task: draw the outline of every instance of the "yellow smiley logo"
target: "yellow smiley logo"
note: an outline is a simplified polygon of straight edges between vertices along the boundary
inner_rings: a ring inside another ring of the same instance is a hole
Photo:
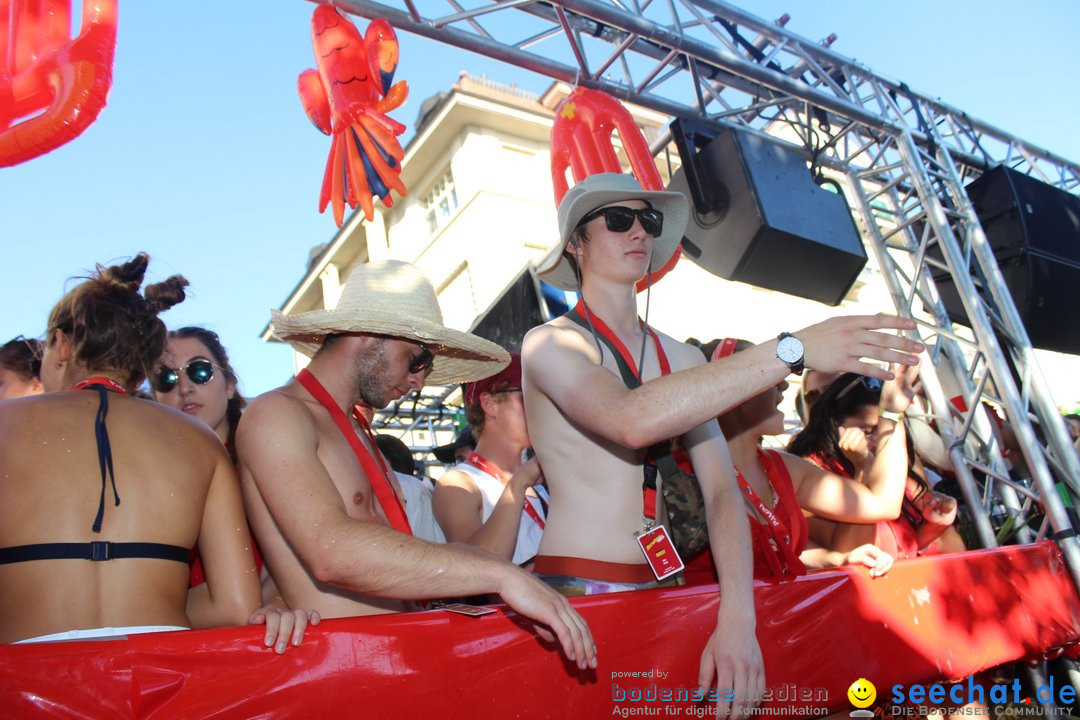
[[[876,700],[876,689],[872,683],[864,678],[860,678],[849,687],[847,695],[849,700],[854,707],[859,708],[867,708]]]

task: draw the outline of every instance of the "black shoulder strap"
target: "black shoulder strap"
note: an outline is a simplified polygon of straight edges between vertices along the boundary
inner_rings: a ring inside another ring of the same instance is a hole
[[[641,382],[639,378],[633,373],[623,357],[618,351],[608,338],[599,333],[594,332],[592,328],[584,317],[574,309],[572,309],[564,315],[572,321],[589,331],[606,345],[613,356],[618,366],[625,385],[630,389],[634,389],[640,386]]]
[[[595,333],[586,320],[576,309],[572,309],[564,315],[580,326],[588,330],[606,345],[617,363],[625,385],[630,389],[634,389],[642,385],[639,377],[634,374],[625,360],[608,338],[599,333]],[[670,440],[663,440],[647,448],[647,457],[657,461],[662,473],[677,471],[677,467],[671,455]],[[665,457],[671,462],[659,463]],[[655,481],[650,485],[655,488]]]
[[[92,527],[92,531],[98,534],[101,530],[105,508],[106,482],[107,478],[111,480],[116,507],[120,505],[120,499],[117,493],[110,442],[106,422],[108,410],[108,397],[109,391],[105,386],[98,384],[93,384],[88,387],[97,391],[99,395],[99,406],[95,419],[95,434],[101,477],[102,486],[98,509]]]

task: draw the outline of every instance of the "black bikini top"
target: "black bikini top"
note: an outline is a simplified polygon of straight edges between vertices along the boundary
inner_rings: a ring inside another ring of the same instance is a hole
[[[43,543],[0,548],[0,564],[6,564],[37,560],[62,559],[79,559],[95,561],[106,561],[115,559],[136,558],[171,560],[187,564],[189,560],[190,550],[179,546],[158,543],[93,541],[82,543]]]
[[[81,559],[95,561],[128,558],[141,558],[172,560],[188,564],[190,549],[168,544],[132,542],[118,543],[106,541],[92,541],[84,543],[43,543],[0,548],[0,564],[49,559]],[[100,533],[105,507],[106,475],[111,482],[116,506],[120,504],[113,471],[113,462],[106,422],[108,407],[108,394],[110,390],[126,394],[123,388],[109,379],[93,377],[78,383],[73,389],[93,389],[99,393],[99,405],[95,421],[95,433],[102,484],[99,506],[92,528],[95,533]]]

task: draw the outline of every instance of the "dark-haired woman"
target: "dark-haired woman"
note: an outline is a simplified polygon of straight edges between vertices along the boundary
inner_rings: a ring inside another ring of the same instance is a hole
[[[41,356],[41,341],[20,336],[0,346],[0,400],[40,394],[43,390],[40,380]]]
[[[155,399],[199,419],[217,435],[235,463],[234,441],[236,428],[246,402],[238,390],[238,378],[229,361],[228,354],[216,333],[205,328],[188,326],[169,332],[167,345],[151,378]]]
[[[904,435],[905,425],[895,413],[887,412],[889,387],[873,379],[849,373],[841,376],[825,389],[811,409],[807,425],[788,445],[789,452],[799,455],[829,472],[862,481],[867,469],[874,466],[885,449],[883,439],[891,433],[902,439],[906,450],[905,485],[899,517],[881,520],[874,525],[831,522],[837,518],[810,518],[810,536],[825,547],[837,552],[844,552],[865,543],[872,543],[899,559],[912,558],[948,531],[956,515],[956,500],[930,490],[909,439]],[[948,550],[962,549],[962,541],[957,546],[958,535],[953,531],[941,549]]]
[[[808,533],[802,510],[843,522],[870,523],[896,517],[900,510],[906,461],[902,428],[896,438],[892,428],[882,430],[881,451],[870,470],[867,486],[820,468],[796,456],[760,447],[764,435],[778,435],[784,432],[783,416],[778,407],[788,383],[783,382],[741,403],[718,418],[729,447],[737,478],[747,503],[753,544],[755,578],[789,579],[805,573],[808,568],[830,567],[855,563],[869,568],[871,576],[882,576],[891,566],[894,558],[869,542],[840,552],[818,548],[808,549]],[[903,412],[912,399],[918,368],[894,368],[898,377],[887,384],[886,411]],[[708,359],[715,360],[752,346],[750,342],[725,338],[699,346]]]
[[[239,390],[237,374],[231,365],[228,354],[217,333],[203,327],[187,326],[168,332],[168,343],[150,379],[155,399],[194,417],[211,429],[225,447],[234,465],[236,461],[235,433],[246,402]],[[269,574],[262,571],[262,557],[248,529],[248,541],[261,582],[264,604],[249,620],[257,624],[266,624],[265,644],[280,653],[285,651],[287,642],[300,645],[307,623],[317,625],[321,619],[316,611],[288,610]],[[206,573],[198,548],[192,550],[190,584],[193,592],[205,592]]]
[[[149,257],[142,254],[122,265],[101,268],[62,298],[50,315],[42,364],[43,395],[0,404],[0,585],[0,642],[108,637],[150,631],[243,624],[259,603],[259,588],[250,550],[237,529],[244,526],[243,506],[233,467],[218,438],[202,424],[165,406],[128,397],[152,370],[166,345],[166,330],[157,315],[183,299],[186,281],[177,275],[140,292]],[[208,591],[188,593],[188,554],[197,542],[207,569]]]

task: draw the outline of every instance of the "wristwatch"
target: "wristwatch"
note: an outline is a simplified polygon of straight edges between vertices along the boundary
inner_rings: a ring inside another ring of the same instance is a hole
[[[878,415],[882,418],[889,420],[895,423],[902,421],[905,416],[904,412],[891,411],[883,408],[879,408]]]
[[[786,364],[791,372],[797,375],[801,375],[805,369],[804,360],[804,347],[802,342],[795,336],[790,333],[784,332],[778,336],[777,341],[776,357]]]

